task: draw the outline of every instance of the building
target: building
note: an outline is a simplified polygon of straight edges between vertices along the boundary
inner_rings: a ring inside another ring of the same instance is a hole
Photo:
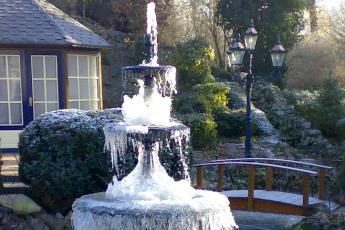
[[[0,128],[1,148],[5,151],[12,151],[17,148],[18,136],[21,130],[31,121],[41,114],[50,111],[67,108],[88,109],[102,109],[102,96],[101,51],[110,47],[110,44],[87,28],[44,0],[0,0]]]

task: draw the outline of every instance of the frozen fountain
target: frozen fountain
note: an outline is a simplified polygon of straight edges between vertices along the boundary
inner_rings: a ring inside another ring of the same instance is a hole
[[[106,140],[105,147],[110,150],[112,163],[117,175],[121,174],[118,162],[122,160],[129,148],[139,153],[137,165],[130,174],[119,181],[117,176],[114,176],[113,181],[109,184],[106,192],[87,195],[76,200],[73,205],[72,223],[75,230],[204,230],[228,230],[237,228],[230,210],[228,198],[218,193],[208,191],[196,190],[190,186],[189,176],[185,176],[182,180],[176,181],[169,176],[159,160],[159,153],[165,148],[169,148],[169,143],[173,143],[180,152],[183,160],[183,144],[189,141],[189,128],[171,119],[170,115],[171,105],[171,97],[176,90],[176,83],[175,79],[176,69],[171,66],[158,66],[157,49],[157,26],[154,3],[149,3],[147,11],[147,33],[145,37],[146,56],[142,65],[126,67],[122,69],[125,90],[122,111],[125,121],[121,123],[110,123],[104,126],[104,131]],[[187,164],[181,161],[182,170],[188,171]]]

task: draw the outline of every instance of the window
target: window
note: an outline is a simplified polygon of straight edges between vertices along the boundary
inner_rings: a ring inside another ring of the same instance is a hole
[[[99,94],[99,55],[68,55],[68,108],[72,108],[88,110],[95,110],[99,109],[99,101],[100,103]]]
[[[23,125],[22,100],[21,72],[20,67],[20,55],[0,55],[0,125]]]
[[[40,114],[51,111],[58,110],[59,108],[58,82],[57,61],[57,56],[49,55],[34,55],[31,56],[32,70],[32,78],[33,100],[33,106],[34,118],[38,117]]]

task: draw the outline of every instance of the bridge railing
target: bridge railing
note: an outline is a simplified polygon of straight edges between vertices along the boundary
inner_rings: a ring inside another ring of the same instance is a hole
[[[208,163],[221,162],[229,162],[227,161],[235,162],[239,161],[250,162],[260,162],[272,164],[279,164],[279,165],[283,164],[290,167],[299,166],[305,168],[305,167],[317,170],[318,172],[318,181],[319,199],[321,200],[325,200],[325,188],[326,170],[332,169],[332,167],[308,162],[304,162],[292,160],[283,159],[269,158],[233,158],[235,159],[231,159],[217,160],[211,161]],[[266,171],[266,190],[271,191],[272,189],[272,168],[267,166]]]
[[[246,158],[244,160],[236,159],[232,159],[217,161],[194,165],[197,170],[197,188],[202,189],[203,185],[203,167],[217,167],[217,181],[216,190],[219,192],[223,191],[224,182],[223,178],[224,174],[224,167],[233,165],[240,166],[247,166],[248,176],[248,209],[249,211],[253,210],[254,199],[255,179],[255,175],[256,167],[262,167],[266,168],[266,190],[271,191],[272,187],[273,168],[287,170],[303,174],[303,184],[302,188],[303,202],[303,207],[307,207],[309,204],[309,175],[317,176],[319,173],[315,171],[280,165],[270,163],[260,162],[253,162]],[[323,166],[326,170],[327,166]],[[269,159],[272,160],[279,160],[277,159]],[[269,160],[266,157],[265,160]]]

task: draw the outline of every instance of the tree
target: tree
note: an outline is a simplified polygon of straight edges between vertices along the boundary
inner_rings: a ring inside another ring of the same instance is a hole
[[[235,33],[242,33],[248,27],[251,18],[254,19],[255,26],[259,33],[259,37],[256,49],[256,57],[254,60],[254,69],[261,72],[270,72],[272,68],[268,50],[273,46],[276,41],[276,36],[279,35],[284,46],[288,49],[292,47],[301,37],[300,32],[304,27],[304,19],[303,12],[306,7],[309,0],[219,0],[217,7],[217,12],[218,22],[225,30],[234,32]]]
[[[316,31],[308,35],[293,48],[288,54],[286,59],[286,63],[288,67],[286,80],[288,88],[301,89],[307,89],[313,87],[318,87],[328,78],[337,76],[337,61],[338,57],[337,48],[337,44],[325,34]]]

